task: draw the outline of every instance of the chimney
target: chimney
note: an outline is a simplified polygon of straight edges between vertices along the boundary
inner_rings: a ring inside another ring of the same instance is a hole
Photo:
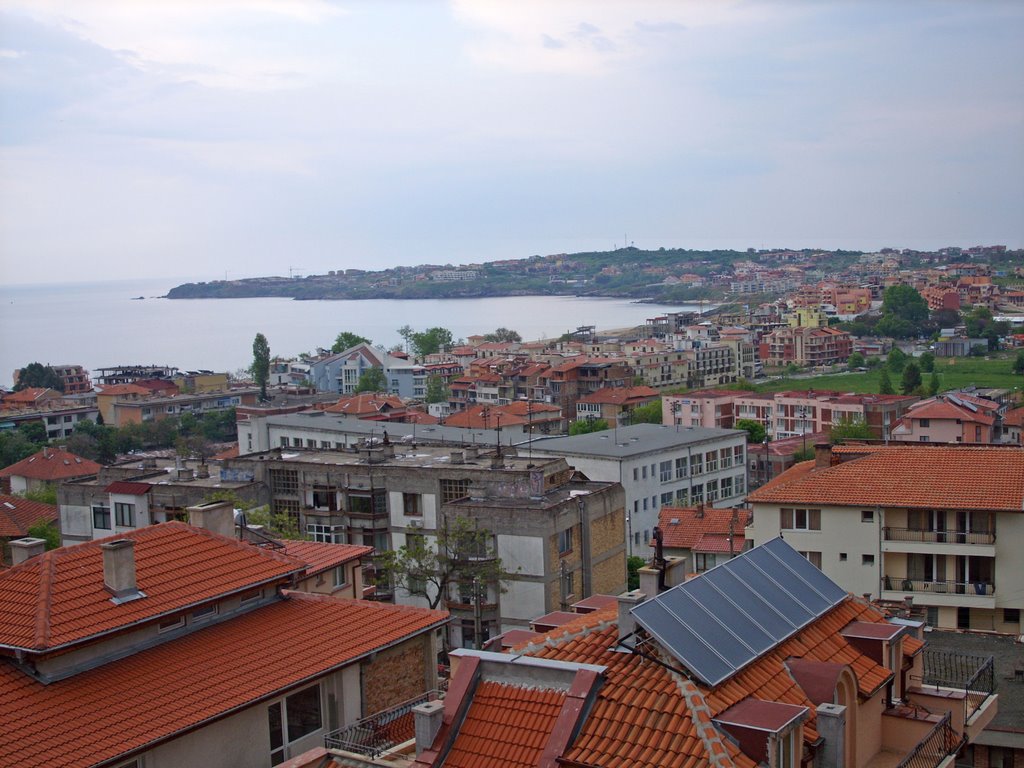
[[[705,511],[704,502],[699,503],[695,512],[695,519],[702,519],[705,515]]]
[[[209,466],[205,463],[201,463],[196,470],[196,478],[202,479],[206,479],[210,477]]]
[[[818,443],[814,445],[815,459],[815,468],[826,468],[832,466],[832,446],[828,443]]]
[[[413,708],[415,739],[415,753],[417,757],[423,752],[430,749],[441,727],[444,713],[444,701],[435,700],[422,703]]]
[[[479,449],[475,446],[469,446],[464,449],[464,455],[465,459],[470,460],[477,459],[479,454]]]
[[[12,565],[17,565],[44,552],[46,543],[43,539],[28,537],[10,541]]]
[[[227,501],[215,501],[192,506],[187,508],[189,524],[226,537],[233,537],[235,532],[234,510],[232,504]]]
[[[636,623],[631,613],[631,609],[645,601],[647,596],[643,591],[638,589],[623,593],[618,596],[618,637],[620,644],[636,630]],[[612,650],[626,651],[627,649],[617,646]]]
[[[134,541],[130,539],[119,539],[100,545],[103,555],[104,587],[114,595],[115,601],[123,601],[142,596],[137,587],[134,552]]]
[[[450,456],[450,463],[454,465],[464,463],[464,451],[451,451]]]
[[[844,768],[845,760],[845,733],[846,707],[830,703],[823,703],[818,705],[816,709],[817,721],[816,725],[819,735],[824,740],[818,752],[821,757],[821,768]]]

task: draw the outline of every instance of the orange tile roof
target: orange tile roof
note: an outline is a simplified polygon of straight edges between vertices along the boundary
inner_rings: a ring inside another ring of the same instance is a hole
[[[306,576],[314,575],[359,558],[366,557],[373,551],[373,547],[369,546],[295,540],[283,540],[285,554],[307,564]]]
[[[850,458],[835,466],[816,468],[813,460],[799,464],[747,496],[750,503],[798,503],[845,506],[875,506],[988,510],[1021,512],[1024,508],[1024,450],[1018,448],[922,446],[908,445],[882,446],[839,446],[833,448],[833,455]]]
[[[498,764],[512,768],[533,768],[537,765],[560,713],[566,697],[565,691],[526,687],[492,681],[481,681],[474,692],[471,704],[460,726],[458,734],[444,762],[449,768],[488,768]]]
[[[447,614],[416,608],[287,592],[286,599],[66,679],[43,685],[7,663],[0,664],[0,730],[18,737],[0,740],[0,765],[57,765],[75,768],[115,759],[185,732],[221,716],[317,678],[415,634],[440,626],[447,620]]]
[[[133,394],[140,395],[148,395],[153,394],[151,390],[135,384],[125,383],[127,384],[118,384],[105,386],[97,391],[97,395],[102,396],[116,396]]]
[[[660,396],[659,391],[647,386],[638,386],[634,387],[605,387],[579,398],[579,402],[584,403],[613,404],[624,404],[634,401],[651,399]]]
[[[11,538],[18,538],[26,536],[29,528],[39,521],[53,522],[59,518],[59,511],[58,506],[30,500],[17,496],[4,495],[0,494],[0,537]]]
[[[954,420],[980,423],[988,425],[994,424],[994,418],[987,414],[979,412],[975,413],[966,408],[957,406],[952,403],[944,401],[928,401],[910,409],[904,413],[903,419],[921,419]]]
[[[304,564],[287,556],[179,522],[170,522],[141,528],[130,533],[50,551],[0,573],[0,646],[39,651],[55,649],[161,616],[216,597],[284,579],[304,569]],[[128,538],[135,541],[136,581],[146,597],[115,605],[104,586],[101,543]]]
[[[48,447],[0,471],[0,477],[18,476],[45,482],[49,482],[96,474],[101,470],[101,465],[93,461],[78,456],[62,448],[53,449]]]
[[[1013,426],[1024,426],[1024,408],[1018,408],[1008,412],[1004,418],[1004,425]]]
[[[662,530],[664,547],[676,549],[692,549],[703,534],[728,534],[734,513],[733,509],[664,507],[660,510],[658,526]],[[742,539],[744,529],[749,521],[750,509],[736,509],[737,520],[734,526],[734,533]]]

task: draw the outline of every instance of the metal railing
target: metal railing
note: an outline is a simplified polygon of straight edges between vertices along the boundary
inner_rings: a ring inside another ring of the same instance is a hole
[[[943,580],[914,579],[898,576],[887,575],[882,578],[882,589],[886,591],[897,591],[906,593],[925,592],[936,594],[951,594],[985,596],[990,597],[995,594],[995,584],[988,581],[980,581],[962,582]]]
[[[996,536],[994,532],[948,531],[940,531],[904,528],[887,526],[883,528],[884,541],[936,543],[990,545],[995,542]]]
[[[985,702],[995,691],[994,657],[964,654],[948,651],[926,648],[924,652],[922,685],[956,689],[965,691],[965,704],[964,721],[967,722],[983,706]]]
[[[402,743],[415,737],[415,729],[413,708],[422,703],[439,698],[439,690],[427,692],[387,710],[382,711],[325,735],[325,748],[343,750],[374,758]]]
[[[935,726],[924,739],[916,745],[898,765],[897,768],[935,768],[939,765],[948,757],[956,753],[959,749],[963,740],[951,725],[951,713],[947,712],[945,716]]]

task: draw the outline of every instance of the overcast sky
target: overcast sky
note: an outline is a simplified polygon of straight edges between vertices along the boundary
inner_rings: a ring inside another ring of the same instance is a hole
[[[208,279],[425,263],[458,263],[621,246],[625,239],[640,247],[935,247],[1024,241],[1024,2],[711,2],[462,0],[443,2],[276,0],[0,0],[0,280],[19,283],[155,276]]]

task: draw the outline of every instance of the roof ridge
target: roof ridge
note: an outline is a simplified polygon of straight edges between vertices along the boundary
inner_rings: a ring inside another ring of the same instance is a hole
[[[34,632],[34,647],[38,649],[46,649],[49,645],[51,631],[50,618],[56,567],[57,554],[60,550],[43,553],[38,562],[39,570],[39,579]]]
[[[704,747],[709,764],[716,768],[735,767],[735,763],[712,721],[712,712],[701,690],[694,682],[671,667],[666,667],[667,671],[678,687],[694,728]]]
[[[182,528],[213,540],[229,543],[239,550],[249,552],[257,552],[262,555],[286,564],[292,564],[306,568],[308,564],[293,556],[271,549],[255,546],[248,542],[214,532],[204,528],[190,525],[181,521],[168,521],[158,526],[172,526],[176,528]]]

